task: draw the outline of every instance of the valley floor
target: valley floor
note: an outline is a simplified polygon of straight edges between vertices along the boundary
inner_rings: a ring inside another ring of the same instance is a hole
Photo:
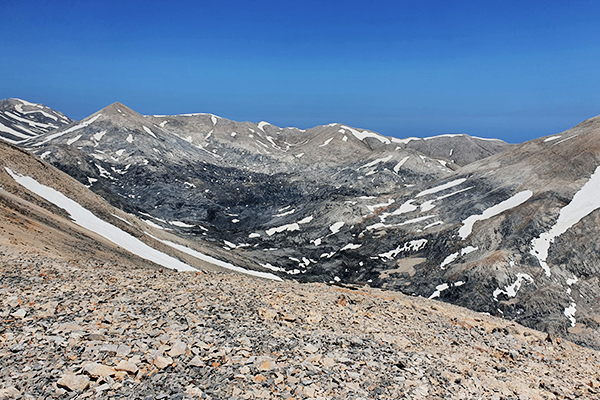
[[[438,302],[370,288],[357,289],[295,282],[273,282],[231,273],[185,272],[90,262],[64,261],[22,252],[0,255],[0,398],[98,398],[159,399],[203,398],[222,399],[293,399],[312,398],[335,399],[511,399],[600,398],[600,358],[598,353],[504,320]]]

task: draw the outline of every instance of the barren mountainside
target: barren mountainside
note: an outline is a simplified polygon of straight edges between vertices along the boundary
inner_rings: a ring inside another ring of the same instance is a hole
[[[151,237],[141,234],[149,244],[166,249],[177,258],[194,259],[189,249],[210,256],[212,260],[279,278],[350,285],[367,285],[441,300],[505,318],[600,349],[598,215],[600,119],[592,118],[567,131],[517,145],[458,134],[424,139],[396,139],[337,123],[310,129],[280,128],[267,123],[235,122],[209,114],[166,116],[143,116],[117,102],[83,120],[34,137],[18,145],[64,171],[122,212],[121,218],[139,218],[139,230],[152,229]]]

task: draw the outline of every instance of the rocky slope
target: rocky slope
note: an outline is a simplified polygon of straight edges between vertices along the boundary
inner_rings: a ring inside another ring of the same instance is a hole
[[[376,133],[336,124],[309,129],[279,128],[267,123],[232,122],[209,114],[170,116],[142,116],[117,102],[83,120],[21,144],[63,170],[120,209],[186,241],[191,246],[206,248],[237,266],[306,281],[333,282],[370,285],[443,300],[510,319],[600,349],[600,314],[596,299],[600,296],[598,262],[597,204],[599,119],[589,120],[566,132],[514,146],[454,134],[424,140],[387,138]],[[471,162],[470,155],[477,159],[495,152],[493,156]]]
[[[591,399],[600,396],[599,353],[507,321],[435,301],[369,288],[354,290],[320,284],[302,284],[293,281],[269,282],[230,273],[180,273],[130,265],[53,259],[22,251],[18,257],[2,257],[0,268],[0,398],[32,398],[233,399],[457,399],[474,398],[497,399]]]
[[[208,243],[192,242],[155,227],[115,208],[70,177],[53,167],[14,146],[0,142],[0,245],[10,254],[30,248],[45,256],[84,260],[88,259],[156,265],[179,270],[207,269],[211,270],[230,269],[276,279],[274,275],[262,274],[244,270],[230,263],[239,261],[229,253],[224,257],[223,250]]]
[[[0,101],[0,139],[12,143],[18,143],[37,136],[60,128],[70,124],[74,121],[59,112],[41,104],[30,103],[24,100],[11,98]]]

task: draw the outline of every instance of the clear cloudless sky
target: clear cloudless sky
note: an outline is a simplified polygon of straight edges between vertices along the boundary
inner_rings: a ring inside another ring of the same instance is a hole
[[[0,98],[16,97],[45,104],[79,120],[118,100],[141,114],[169,114],[209,112],[234,120],[268,121],[276,125],[305,128],[335,122],[376,131],[384,135],[401,137],[459,133],[500,138],[513,143],[557,133],[600,113],[600,2],[591,0],[362,1],[211,0],[131,1],[0,0]]]

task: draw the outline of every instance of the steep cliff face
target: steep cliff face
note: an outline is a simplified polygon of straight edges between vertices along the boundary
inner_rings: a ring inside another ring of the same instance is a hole
[[[535,328],[555,332],[589,346],[600,347],[599,273],[598,190],[600,155],[600,121],[595,117],[566,132],[518,145],[460,135],[444,135],[426,140],[388,138],[373,132],[335,124],[308,129],[279,128],[267,123],[234,122],[209,114],[169,116],[143,116],[117,102],[83,120],[20,144],[64,171],[120,209],[140,217],[153,226],[195,242],[219,248],[220,257],[242,267],[302,280],[369,285],[435,298],[513,319]]]

